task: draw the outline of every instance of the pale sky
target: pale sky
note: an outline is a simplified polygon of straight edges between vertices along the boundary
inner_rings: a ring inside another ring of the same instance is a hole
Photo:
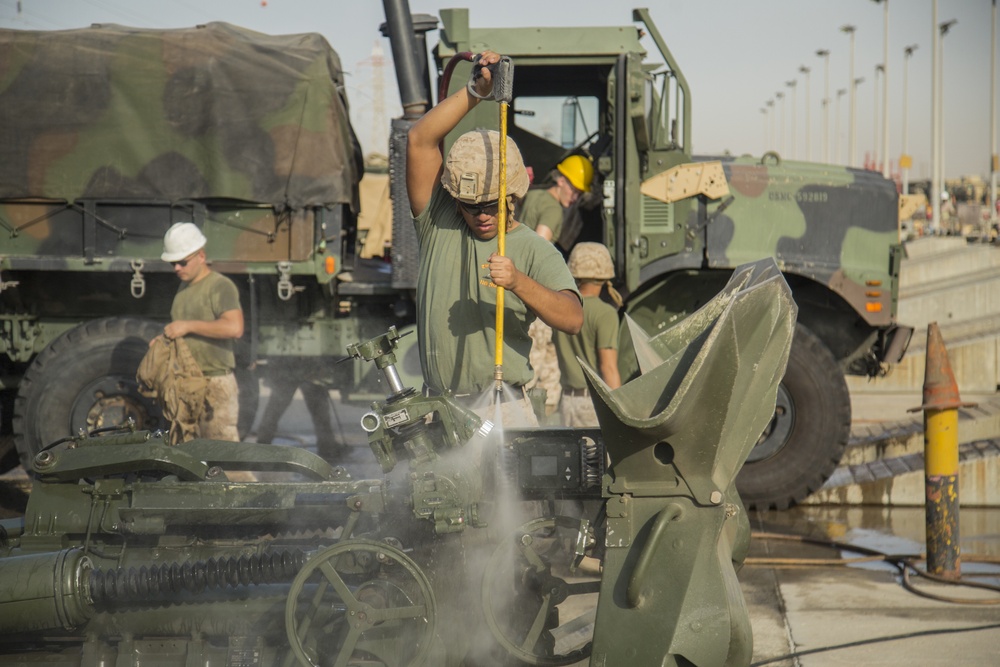
[[[883,60],[883,5],[870,0],[660,0],[634,3],[617,0],[577,0],[567,3],[520,0],[451,2],[410,0],[411,13],[437,14],[440,7],[468,6],[472,27],[631,25],[631,7],[646,5],[691,86],[693,113],[693,150],[698,154],[759,154],[770,148],[790,159],[807,159],[806,80],[799,66],[809,67],[809,141],[813,160],[822,161],[824,61],[815,51],[829,49],[829,162],[837,162],[837,89],[849,90],[850,37],[839,29],[846,24],[855,25],[854,78],[865,78],[856,90],[856,139],[858,162],[877,145],[881,153],[881,115],[875,135],[875,69]],[[224,21],[269,34],[320,32],[332,44],[348,73],[348,91],[355,127],[366,153],[386,150],[372,144],[373,80],[372,53],[376,42],[382,47],[387,65],[383,72],[387,119],[400,113],[389,44],[377,29],[385,19],[381,0],[0,0],[0,27],[30,30],[70,29],[105,22],[152,28],[187,27],[212,21]],[[944,169],[947,179],[969,174],[987,177],[991,151],[990,114],[991,1],[985,0],[938,0],[938,22],[957,19],[943,41]],[[903,145],[903,87],[904,47],[918,45],[908,64],[909,151],[913,158],[911,180],[930,178],[932,0],[889,0],[889,64],[890,158],[897,160]],[[840,163],[847,162],[850,110],[848,93],[839,98]],[[776,102],[769,116],[760,112],[771,98]],[[785,94],[783,103],[774,99],[779,91]],[[436,42],[436,32],[430,32],[429,45]],[[785,83],[797,79],[795,91]],[[878,111],[882,111],[880,79]]]

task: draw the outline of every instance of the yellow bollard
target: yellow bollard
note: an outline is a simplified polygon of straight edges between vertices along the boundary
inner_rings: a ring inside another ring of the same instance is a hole
[[[938,325],[934,322],[929,324],[927,336],[925,378],[923,388],[923,405],[910,411],[924,410],[926,547],[928,572],[950,579],[958,579],[961,575],[961,562],[959,541],[958,434],[958,407],[972,407],[977,404],[961,402],[959,392]]]

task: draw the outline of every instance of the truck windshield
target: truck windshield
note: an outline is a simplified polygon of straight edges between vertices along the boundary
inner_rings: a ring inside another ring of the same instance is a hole
[[[532,97],[518,96],[516,103],[516,112],[514,116],[514,122],[518,127],[565,149],[577,147],[584,143],[599,128],[599,105],[596,97],[559,96],[549,97]]]

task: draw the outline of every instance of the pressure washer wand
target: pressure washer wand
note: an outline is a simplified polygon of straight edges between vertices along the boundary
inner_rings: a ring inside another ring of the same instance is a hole
[[[513,77],[513,63],[509,57],[503,55],[498,62],[487,66],[491,74],[492,89],[489,95],[484,98],[475,92],[475,80],[480,75],[479,56],[473,58],[473,69],[469,84],[469,89],[473,95],[482,99],[495,99],[499,104],[499,188],[498,211],[498,254],[505,257],[505,239],[508,215],[507,204],[507,125],[508,109],[512,99]],[[495,389],[499,394],[503,390],[503,368],[504,288],[497,285],[495,332],[496,330],[495,351]]]

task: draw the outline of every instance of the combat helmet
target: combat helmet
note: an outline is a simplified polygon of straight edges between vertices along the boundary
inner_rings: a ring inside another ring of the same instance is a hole
[[[452,146],[445,161],[441,182],[445,190],[459,201],[471,204],[494,201],[499,198],[499,133],[491,130],[474,130],[461,135]],[[509,137],[507,143],[507,195],[521,199],[527,192],[529,181],[519,149]]]
[[[593,242],[581,242],[574,247],[569,256],[568,265],[570,272],[574,278],[585,280],[610,280],[614,278],[615,274],[613,263],[608,248],[602,244]]]

